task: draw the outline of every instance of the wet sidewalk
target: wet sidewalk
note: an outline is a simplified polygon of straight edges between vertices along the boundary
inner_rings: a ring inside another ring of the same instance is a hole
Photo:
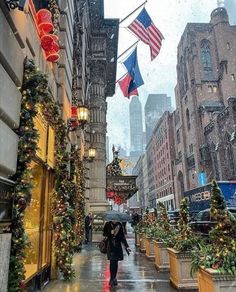
[[[119,286],[110,288],[109,285],[109,261],[106,260],[106,256],[100,253],[95,244],[91,244],[85,245],[83,251],[75,256],[74,263],[74,267],[76,271],[76,277],[70,284],[59,280],[53,281],[47,285],[43,292],[89,292],[130,291],[141,291],[143,292],[148,291],[171,292],[176,291],[169,283],[169,274],[166,272],[161,273],[156,270],[153,262],[149,260],[134,247],[134,239],[128,237],[127,239],[132,250],[130,256],[125,255],[124,260],[119,263],[119,268],[117,277]]]

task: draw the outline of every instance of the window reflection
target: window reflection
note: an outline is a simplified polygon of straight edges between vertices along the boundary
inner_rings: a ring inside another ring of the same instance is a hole
[[[26,275],[26,279],[27,279],[37,272],[38,268],[39,254],[39,242],[40,220],[41,196],[42,188],[43,170],[41,166],[35,163],[31,163],[32,173],[32,180],[33,186],[31,203],[26,209],[24,222],[25,224],[26,233],[29,238],[30,244],[26,251],[26,258],[25,263]]]

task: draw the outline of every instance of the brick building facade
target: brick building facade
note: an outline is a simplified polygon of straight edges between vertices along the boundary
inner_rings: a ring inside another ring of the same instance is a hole
[[[236,50],[236,27],[229,24],[227,12],[224,8],[217,8],[212,12],[210,23],[188,23],[178,45],[177,84],[175,91],[176,95],[176,110],[174,114],[175,134],[175,190],[179,199],[185,190],[193,189],[198,186],[198,178],[200,173],[205,173],[208,182],[213,178],[228,180],[232,178],[232,174],[227,173],[231,172],[232,164],[226,172],[225,160],[222,155],[223,152],[227,152],[229,141],[232,139],[234,131],[234,98],[228,98],[236,95],[236,62],[235,58]],[[219,151],[219,145],[221,145],[221,154],[219,154],[215,155],[215,151]],[[231,165],[234,160],[232,154],[227,154],[231,156]],[[211,145],[212,153],[210,156],[209,145]],[[212,171],[212,165],[215,165],[215,171]],[[211,163],[213,159],[216,163]]]
[[[175,207],[174,187],[173,166],[172,164],[174,159],[174,141],[173,118],[173,114],[167,111],[166,111],[159,120],[156,125],[154,130],[150,141],[147,148],[148,167],[149,187],[149,207],[156,207],[156,202],[160,201],[164,203],[168,209],[174,209]]]

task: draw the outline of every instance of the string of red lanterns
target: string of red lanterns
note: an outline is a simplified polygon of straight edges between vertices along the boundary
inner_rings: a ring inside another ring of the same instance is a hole
[[[58,36],[54,34],[51,33],[54,27],[52,21],[52,15],[50,11],[46,9],[40,9],[37,13],[36,15],[37,19],[37,24],[39,31],[41,43],[41,45],[45,53],[47,61],[51,62],[55,62],[59,60],[59,55],[58,53],[60,49],[59,46],[58,40]]]
[[[114,191],[110,191],[106,193],[107,199],[115,201],[113,202],[118,205],[122,205],[122,204],[126,203],[127,200],[123,198],[115,192]]]

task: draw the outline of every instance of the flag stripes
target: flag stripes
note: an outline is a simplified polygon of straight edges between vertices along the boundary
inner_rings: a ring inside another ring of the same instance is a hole
[[[128,27],[139,39],[150,46],[151,54],[151,58],[152,60],[159,54],[164,37],[163,36],[157,27],[155,26],[147,12],[145,8],[143,8],[143,9],[137,17]]]

